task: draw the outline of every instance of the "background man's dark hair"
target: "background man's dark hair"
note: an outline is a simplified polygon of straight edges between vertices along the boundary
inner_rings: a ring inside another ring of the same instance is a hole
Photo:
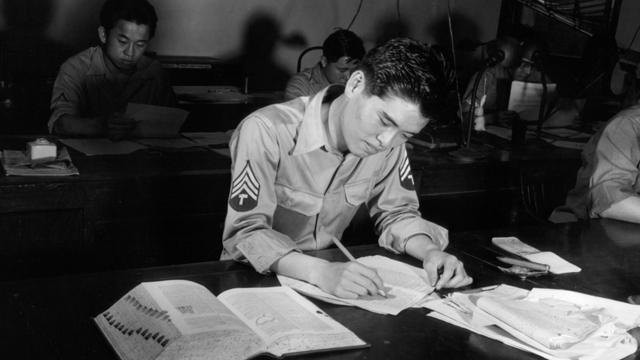
[[[354,33],[348,30],[338,29],[326,38],[323,44],[323,56],[330,62],[337,62],[341,57],[346,56],[350,61],[357,60],[361,60],[366,52],[364,48],[363,41]]]
[[[149,26],[150,32],[150,38],[154,38],[158,19],[154,7],[145,0],[106,0],[100,13],[100,25],[104,28],[107,35],[119,20],[123,20],[136,23],[136,24]]]
[[[444,54],[416,40],[405,38],[396,38],[369,51],[365,56],[356,69],[363,71],[366,81],[365,94],[383,98],[387,96],[396,96],[418,105],[422,115],[428,119],[435,120],[440,117],[443,103],[448,97],[454,77],[454,73],[450,67],[450,62],[446,60]]]

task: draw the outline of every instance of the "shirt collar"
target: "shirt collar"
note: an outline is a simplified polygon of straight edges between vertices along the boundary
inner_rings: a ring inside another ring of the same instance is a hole
[[[103,53],[102,48],[99,46],[93,48],[91,59],[91,63],[87,75],[107,75],[108,73],[103,57]]]
[[[92,55],[91,62],[87,75],[104,75],[110,78],[112,77],[106,66],[104,60],[102,47],[99,46],[95,47]],[[131,76],[132,78],[137,77],[143,80],[147,80],[153,77],[153,73],[150,69],[150,65],[153,61],[152,59],[147,57],[148,56],[143,56],[140,61],[136,64],[136,68],[135,72]]]
[[[301,155],[320,148],[324,146],[328,147],[325,129],[325,123],[329,119],[322,119],[321,113],[323,101],[328,89],[332,87],[342,85],[333,85],[325,88],[309,99],[304,111],[303,117],[295,147],[292,153],[293,156]]]
[[[313,85],[321,85],[322,88],[324,88],[330,85],[331,85],[326,77],[323,72],[321,62],[319,62],[313,67],[310,82]]]

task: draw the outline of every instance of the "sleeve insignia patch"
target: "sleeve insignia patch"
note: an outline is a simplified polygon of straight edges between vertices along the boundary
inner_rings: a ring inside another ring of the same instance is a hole
[[[403,151],[403,156],[399,170],[399,175],[401,186],[405,189],[411,191],[415,191],[415,187],[414,180],[412,174],[408,157],[406,151]]]
[[[245,212],[253,209],[257,206],[260,187],[259,183],[255,177],[250,164],[248,160],[244,168],[234,180],[233,182],[229,200],[229,204],[236,212]]]

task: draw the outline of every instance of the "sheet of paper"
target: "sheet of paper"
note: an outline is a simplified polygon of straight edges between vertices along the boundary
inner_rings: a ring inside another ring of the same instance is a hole
[[[631,335],[623,331],[618,323],[609,322],[593,333],[584,340],[573,345],[567,349],[552,350],[512,328],[475,306],[478,297],[487,297],[518,300],[539,298],[554,299],[563,299],[571,302],[580,307],[586,308],[586,305],[605,308],[611,314],[620,316],[605,306],[601,306],[600,300],[585,298],[582,304],[574,299],[582,299],[582,294],[562,290],[540,289],[535,289],[531,292],[505,285],[501,285],[494,290],[474,294],[454,293],[447,298],[426,303],[424,306],[434,311],[426,316],[434,317],[477,333],[497,340],[509,345],[541,356],[548,359],[570,358],[584,360],[621,359],[637,350],[637,343]],[[517,289],[521,292],[508,293],[508,289]]]
[[[142,138],[131,141],[150,147],[160,148],[167,149],[181,149],[197,147],[205,147],[205,145],[201,144],[189,139],[185,138]]]
[[[401,262],[389,259],[383,256],[371,256],[357,259],[357,261],[377,271],[384,282],[385,286],[384,290],[387,296],[386,298],[378,294],[361,296],[355,300],[344,299],[328,294],[317,287],[302,281],[279,275],[278,278],[282,285],[290,287],[302,294],[335,304],[347,304],[365,309],[376,313],[396,315],[405,309],[412,307],[422,301],[425,297],[433,292],[433,288],[426,281],[426,272],[422,269],[407,265]]]
[[[189,112],[183,109],[150,105],[145,104],[129,103],[124,116],[128,118],[132,118],[138,122],[138,126],[134,133],[137,137],[157,138],[176,137]]]
[[[543,85],[541,84],[516,81],[511,82],[511,88],[508,106],[508,110],[516,111],[520,116],[521,119],[531,121],[537,121],[539,117],[540,105],[542,100],[543,90]],[[547,96],[546,94],[547,107],[549,101],[554,97],[556,85],[554,84],[547,84]]]
[[[544,128],[559,127],[563,127],[572,125],[575,119],[579,117],[579,114],[583,107],[587,99],[574,99],[560,98],[554,107],[549,116],[545,121],[542,126]]]
[[[631,329],[640,326],[640,306],[623,302],[613,300],[589,295],[571,291],[534,288],[528,294],[527,298],[549,298],[572,302],[583,307],[601,307],[606,309],[612,314],[618,318],[619,323],[623,324],[626,329]]]
[[[581,268],[563,259],[559,256],[552,252],[538,252],[538,253],[522,255],[530,261],[549,265],[550,267],[549,271],[555,274],[560,274],[580,272]]]
[[[128,154],[138,150],[145,149],[147,146],[128,141],[115,142],[104,138],[89,138],[85,139],[60,139],[61,142],[68,146],[89,156],[100,155],[117,155]]]
[[[182,135],[200,144],[206,145],[208,146],[212,145],[216,145],[229,144],[233,130],[230,130],[226,132],[198,132],[182,133]]]
[[[567,273],[580,272],[582,269],[574,265],[552,252],[543,252],[523,242],[515,237],[495,237],[491,239],[493,244],[508,252],[524,258],[533,262],[550,265],[550,272],[554,274],[562,274]]]

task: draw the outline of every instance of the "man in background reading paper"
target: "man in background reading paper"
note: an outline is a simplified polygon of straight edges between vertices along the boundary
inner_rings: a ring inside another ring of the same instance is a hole
[[[508,91],[512,81],[517,81],[531,83],[542,83],[542,74],[532,56],[538,48],[546,52],[548,47],[546,42],[534,36],[529,36],[520,42],[523,56],[519,62],[514,63],[511,67],[505,66],[501,63],[486,69],[483,74],[476,92],[476,106],[475,111],[477,130],[483,130],[485,124],[509,123],[518,118],[519,114],[515,111],[507,110],[505,101],[498,101],[502,91]],[[467,119],[470,109],[473,87],[478,74],[476,73],[471,79],[463,97],[462,109],[463,119]],[[508,37],[496,39],[495,41],[520,41],[513,38]],[[551,79],[546,77],[546,84],[552,83]],[[479,117],[482,123],[478,125]]]
[[[145,0],[106,0],[100,14],[100,25],[97,32],[103,45],[90,48],[68,59],[61,67],[53,89],[51,104],[52,113],[48,123],[49,132],[67,136],[96,137],[105,136],[113,140],[121,140],[130,135],[136,128],[135,120],[123,117],[128,102],[173,107],[176,103],[176,97],[162,66],[159,62],[144,55],[145,50],[156,30],[157,18],[154,8]]]
[[[232,182],[223,237],[224,248],[221,258],[249,262],[260,274],[271,271],[308,282],[335,296],[354,299],[361,295],[375,294],[384,287],[382,280],[374,270],[357,262],[333,263],[301,253],[330,247],[333,237],[340,239],[360,205],[365,203],[375,223],[379,244],[391,252],[408,254],[422,261],[431,285],[436,288],[464,286],[473,282],[457,258],[443,251],[449,242],[447,230],[422,218],[404,143],[436,117],[451,80],[448,64],[429,47],[413,39],[395,39],[367,53],[345,85],[331,85],[311,97],[300,97],[288,102],[265,107],[244,119],[235,130],[230,143],[232,162]]]

